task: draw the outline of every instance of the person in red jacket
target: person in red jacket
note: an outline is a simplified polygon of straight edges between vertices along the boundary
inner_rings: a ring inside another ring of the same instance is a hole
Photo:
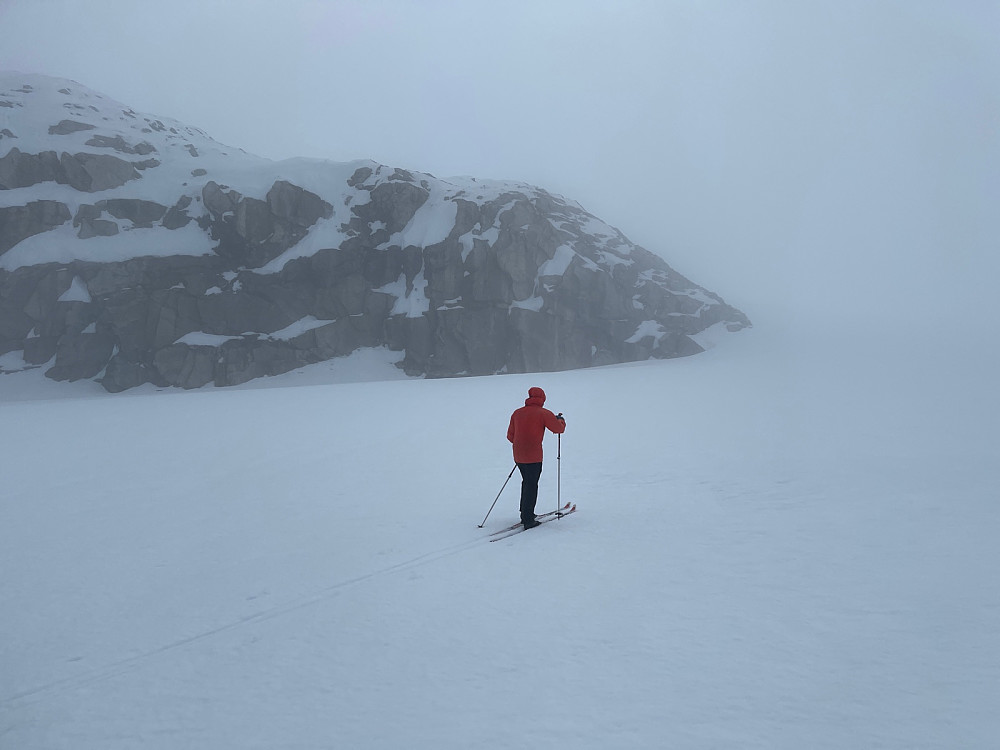
[[[534,512],[537,498],[538,483],[542,470],[543,453],[542,443],[546,428],[557,435],[565,431],[566,425],[561,413],[557,416],[544,407],[546,396],[541,388],[531,387],[524,406],[514,411],[511,416],[506,438],[513,444],[513,456],[522,477],[520,504],[520,513],[523,526],[528,529],[538,525]]]

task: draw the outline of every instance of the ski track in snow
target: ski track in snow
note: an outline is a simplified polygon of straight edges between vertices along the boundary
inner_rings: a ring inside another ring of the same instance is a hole
[[[957,347],[929,362],[919,341],[911,349],[899,339],[802,342],[752,329],[697,357],[573,372],[446,380],[400,380],[389,353],[369,352],[346,363],[233,389],[106,395],[91,383],[53,384],[33,372],[0,375],[0,453],[5,459],[0,527],[0,747],[21,750],[327,747],[549,748],[991,748],[1000,731],[995,715],[1000,677],[995,489],[1000,483],[997,395],[986,353]],[[538,509],[554,507],[559,474],[562,498],[580,505],[574,517],[489,545],[489,534],[517,519],[517,477],[512,478],[483,529],[477,528],[510,468],[506,421],[530,385],[541,385],[569,423],[557,472],[554,439],[548,440]],[[319,385],[324,377],[358,380],[367,374],[396,380]]]
[[[77,687],[112,678],[134,668],[138,668],[147,660],[170,651],[193,644],[240,627],[249,626],[288,614],[322,601],[338,591],[382,575],[401,572],[460,553],[490,540],[486,538],[479,538],[444,549],[426,553],[402,562],[334,584],[312,594],[300,597],[288,603],[272,607],[262,611],[140,654],[75,677],[48,683],[2,699],[0,705],[11,703],[51,691]]]

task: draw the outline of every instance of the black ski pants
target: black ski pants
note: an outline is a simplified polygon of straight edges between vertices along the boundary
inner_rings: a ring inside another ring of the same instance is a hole
[[[522,479],[520,502],[520,514],[522,523],[529,520],[533,520],[535,516],[535,507],[537,499],[539,479],[542,471],[542,462],[536,463],[518,463],[517,466],[520,471]]]

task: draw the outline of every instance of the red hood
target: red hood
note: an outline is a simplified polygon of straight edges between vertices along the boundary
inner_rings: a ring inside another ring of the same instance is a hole
[[[544,405],[546,398],[545,392],[540,387],[531,387],[528,392],[528,397],[525,401],[525,405],[540,406]]]

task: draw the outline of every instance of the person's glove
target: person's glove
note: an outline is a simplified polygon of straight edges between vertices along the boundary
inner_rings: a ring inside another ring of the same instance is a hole
[[[556,418],[565,423],[565,420],[562,413],[561,412],[556,415]]]

